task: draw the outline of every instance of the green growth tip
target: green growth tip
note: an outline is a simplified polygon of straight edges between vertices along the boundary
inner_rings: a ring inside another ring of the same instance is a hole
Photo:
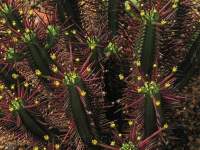
[[[12,8],[8,5],[4,3],[2,9],[1,8],[2,13],[6,14],[7,15],[12,13]]]
[[[70,73],[66,73],[64,77],[64,80],[63,81],[65,85],[69,86],[73,86],[77,84],[79,82],[80,78],[76,72],[68,72]]]
[[[92,50],[94,50],[97,46],[99,42],[99,41],[100,40],[95,37],[88,37],[87,40],[88,47]]]
[[[153,81],[149,82],[145,82],[144,86],[141,87],[141,93],[143,93],[143,94],[152,96],[160,92],[158,91],[160,90],[158,85]]]
[[[130,142],[124,143],[123,143],[121,148],[119,149],[122,150],[138,150],[138,149],[133,143],[129,141]]]
[[[22,39],[25,43],[29,43],[33,42],[36,37],[36,33],[35,33],[31,30],[27,29],[22,38]]]
[[[140,14],[143,20],[148,23],[154,23],[158,21],[159,19],[159,14],[157,10],[155,9],[151,9],[153,10],[147,11],[141,10]]]
[[[8,48],[6,54],[6,60],[15,60],[13,59],[17,56],[16,55],[14,48]]]
[[[108,53],[115,54],[119,52],[120,50],[117,46],[117,45],[111,42],[110,41],[108,45],[105,49],[105,52]]]
[[[59,30],[60,29],[56,26],[50,25],[47,27],[47,34],[49,34],[49,35],[54,37],[58,36]]]
[[[15,98],[15,99],[11,101],[9,108],[10,111],[17,111],[23,108],[24,104],[23,106],[23,102],[22,99],[18,98]]]

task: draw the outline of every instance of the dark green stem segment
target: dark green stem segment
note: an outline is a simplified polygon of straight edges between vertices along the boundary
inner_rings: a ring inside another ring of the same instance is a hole
[[[44,140],[44,136],[47,135],[48,135],[50,139],[51,139],[49,134],[47,130],[42,127],[36,120],[26,109],[22,108],[17,111],[17,112],[21,120],[23,125],[33,134],[38,137]]]
[[[110,30],[113,36],[117,34],[118,26],[118,13],[119,7],[118,9],[119,5],[119,0],[109,0],[108,3],[108,22]]]
[[[66,21],[65,14],[66,12],[67,14],[71,19],[73,22],[74,23],[75,23],[80,26],[81,25],[80,18],[80,13],[78,7],[78,2],[75,0],[59,0],[58,2],[57,0],[58,11],[59,17],[61,22],[65,22]]]
[[[87,115],[81,102],[80,95],[80,94],[77,90],[75,86],[71,86],[73,87],[69,87],[69,92],[70,102],[72,110],[73,117],[75,121],[78,132],[84,143],[90,144],[93,138],[93,136],[90,129],[92,129],[91,128],[88,121]]]
[[[24,78],[23,79],[20,75],[17,79],[18,80],[14,79],[12,76],[12,74],[18,74],[16,70],[14,69],[10,69],[7,73],[5,70],[1,70],[0,73],[0,78],[4,83],[7,87],[11,87],[11,85],[16,84],[17,81],[20,83],[24,82],[25,81]],[[0,67],[0,68],[4,68],[5,66],[1,64]]]
[[[12,11],[12,12],[6,15],[5,16],[8,22],[11,27],[16,28],[22,30],[24,29],[24,26],[22,22],[21,21],[22,19],[18,12],[17,12],[13,10]],[[16,24],[14,27],[13,22],[13,20]]]
[[[158,93],[153,96],[155,99],[160,101],[160,105],[158,106],[156,106],[156,111],[153,103],[153,100],[151,96],[149,95],[145,95],[144,113],[144,128],[146,129],[144,129],[145,138],[149,137],[149,136],[157,130],[157,120],[159,120],[161,124],[161,128],[163,124],[163,116],[162,103],[162,99],[160,93]],[[157,110],[157,114],[158,113],[160,117],[158,118],[157,119],[156,112]]]
[[[144,73],[145,74],[151,75],[153,64],[155,59],[154,56],[155,58],[156,44],[156,25],[152,24],[152,23],[147,21],[146,25],[145,26],[145,30],[142,49],[141,54],[141,66]]]
[[[51,71],[49,65],[53,63],[49,56],[49,55],[45,48],[43,48],[37,43],[40,43],[36,40],[32,41],[32,42],[28,44],[28,47],[34,62],[35,62],[37,68],[41,71],[43,75],[50,75],[51,73]]]
[[[178,69],[180,70],[176,73],[179,74],[179,73],[183,76],[179,77],[179,75],[177,75],[177,79],[175,83],[175,88],[180,89],[182,89],[188,82],[194,74],[196,70],[195,71],[195,66],[198,66],[200,63],[200,34],[199,34],[195,41],[192,44],[190,48],[189,52],[184,61],[180,64],[179,65]]]
[[[32,40],[34,41],[27,42],[26,44],[28,47],[35,64],[36,64],[37,69],[41,69],[39,70],[45,75],[50,75],[50,72],[49,65],[52,64],[52,61],[49,56],[47,49],[46,49],[42,47],[37,39],[37,37],[36,37]],[[25,28],[22,22],[21,23],[22,19],[18,12],[10,8],[11,9],[10,13],[4,15],[8,22],[11,27],[21,30],[21,32],[25,32]],[[52,38],[48,36],[47,40],[49,45],[48,48],[50,48],[55,44],[56,38]],[[23,55],[21,54],[16,53],[15,55],[16,55],[18,59],[23,58]],[[13,21],[16,24],[14,25],[13,26]],[[10,7],[9,5],[8,7]]]

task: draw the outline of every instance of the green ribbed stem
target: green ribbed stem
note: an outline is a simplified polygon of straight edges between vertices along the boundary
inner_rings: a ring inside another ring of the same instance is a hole
[[[68,17],[70,17],[71,20],[75,23],[80,26],[81,25],[80,18],[80,13],[78,7],[78,2],[75,0],[61,0],[57,1],[58,8],[58,12],[59,16],[61,22],[64,22],[68,19],[65,17],[65,13],[67,13]]]
[[[7,87],[12,87],[10,86],[17,83],[18,80],[19,83],[23,83],[25,81],[24,78],[23,79],[20,75],[17,79],[17,80],[12,77],[12,74],[18,74],[16,70],[12,69],[10,69],[9,72],[7,72],[4,70],[3,69],[0,73],[0,78],[4,83],[6,86]],[[0,68],[4,68],[5,66],[4,65],[0,65]]]
[[[47,130],[42,128],[42,126],[38,123],[34,117],[30,115],[30,114],[27,110],[22,108],[23,109],[18,110],[18,115],[19,115],[23,125],[33,134],[38,137],[42,139],[44,139],[44,135],[48,135],[50,136],[47,131]]]
[[[81,89],[81,90],[85,92],[84,98],[89,112],[90,110],[90,103],[91,101],[89,97],[89,93],[80,77],[75,72],[71,72],[67,74],[66,75],[64,79],[64,83],[67,87],[69,92],[69,98],[73,119],[75,122],[77,130],[83,142],[87,145],[89,149],[93,149],[94,147],[91,143],[91,142],[93,139],[97,139],[98,140],[99,138],[98,133],[97,129],[94,134],[91,129],[92,129],[92,127],[89,120],[88,115],[82,103],[81,98],[82,95],[81,95],[80,91],[78,91],[77,87]]]
[[[190,47],[189,52],[184,61],[180,64],[178,68],[181,72],[182,77],[178,78],[177,79],[175,83],[175,88],[180,89],[182,89],[188,82],[192,77],[196,70],[195,71],[195,66],[200,65],[200,33],[190,45]],[[177,73],[179,73],[178,71]]]
[[[119,0],[109,0],[108,3],[108,22],[110,30],[113,36],[117,34],[118,26],[118,11],[117,11],[119,8],[118,9],[119,5]]]
[[[5,9],[3,9],[4,11],[5,12],[1,11],[3,12],[0,12],[0,16],[4,17],[9,25],[13,28],[16,28],[22,30],[24,29],[24,26],[22,22],[21,21],[22,19],[19,13],[10,6],[6,4],[5,4],[3,8]]]
[[[13,115],[19,117],[23,126],[31,133],[38,138],[42,139],[46,141],[53,141],[53,136],[50,132],[49,134],[48,128],[46,129],[44,125],[43,125],[39,122],[37,120],[26,108],[24,108],[23,100],[21,99],[16,98],[10,102],[9,106],[9,110],[12,110]]]
[[[156,46],[156,26],[150,22],[147,22],[145,26],[145,31],[144,36],[142,49],[141,54],[141,66],[144,73],[150,75],[152,71],[152,67],[155,59],[154,56],[155,58]]]
[[[94,138],[92,134],[90,129],[91,129],[90,123],[89,123],[87,115],[83,106],[81,102],[80,95],[81,94],[77,91],[76,87],[73,86],[68,88],[69,89],[69,93],[70,101],[73,117],[73,118],[75,121],[78,132],[80,136],[84,143],[89,144],[90,144],[93,138]]]
[[[28,43],[28,47],[34,62],[38,70],[39,69],[42,73],[44,75],[50,75],[51,73],[51,69],[50,71],[49,65],[53,63],[51,59],[50,59],[47,51],[45,50],[47,49],[43,49],[39,46],[41,45],[36,44],[39,42],[36,41],[34,42],[33,42],[29,44]]]
[[[149,95],[145,95],[144,113],[144,133],[146,138],[148,137],[157,130],[157,119],[158,119],[156,115],[155,107],[154,106],[152,97]],[[163,123],[163,117],[162,104],[162,100],[160,94],[161,93],[157,93],[153,95],[155,99],[160,101],[160,106],[156,106],[156,109],[158,113],[160,116],[159,120],[161,124],[162,127]]]

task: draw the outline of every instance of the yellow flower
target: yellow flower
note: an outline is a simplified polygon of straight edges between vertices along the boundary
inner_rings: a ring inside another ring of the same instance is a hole
[[[37,76],[41,76],[42,73],[41,72],[38,68],[37,70],[36,68],[35,73]]]
[[[165,130],[166,129],[168,128],[168,124],[166,122],[164,125]]]
[[[93,139],[92,142],[93,145],[97,145],[98,141],[95,139]]]
[[[83,90],[81,90],[80,95],[84,97],[86,94],[87,93]]]
[[[44,135],[44,140],[48,141],[49,140],[49,136],[48,135]]]
[[[119,78],[120,80],[124,80],[124,75],[123,74],[119,74]]]

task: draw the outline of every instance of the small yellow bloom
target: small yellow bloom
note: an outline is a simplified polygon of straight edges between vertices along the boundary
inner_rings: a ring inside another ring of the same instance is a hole
[[[86,96],[86,92],[83,90],[81,90],[80,94],[82,97]]]
[[[142,89],[140,88],[138,88],[137,91],[139,93],[141,93]]]
[[[177,72],[177,67],[176,66],[172,68],[172,72],[174,73]]]
[[[92,68],[88,67],[86,68],[87,72],[90,72],[92,70],[90,69]]]
[[[174,4],[173,3],[172,8],[176,9],[174,8],[177,8],[177,4]]]
[[[160,106],[161,103],[158,99],[156,102],[156,106]]]
[[[12,112],[14,109],[11,107],[9,107],[9,111]]]
[[[137,140],[140,141],[141,140],[141,136],[137,136]]]
[[[77,33],[76,30],[72,30],[72,32],[71,30],[72,34],[76,34]]]
[[[53,84],[57,87],[61,86],[60,85],[60,82],[56,80],[56,81],[53,82]]]
[[[4,84],[0,84],[0,91],[4,90],[5,87]]]
[[[56,55],[57,54],[53,53],[51,54],[50,55],[51,59],[54,60],[56,59]]]
[[[120,80],[124,80],[124,75],[123,74],[119,74],[119,78]]]
[[[39,101],[37,100],[35,100],[35,104],[38,105],[39,103]]]
[[[166,122],[164,125],[165,130],[166,129],[168,128],[168,124]]]
[[[95,139],[93,139],[92,142],[93,145],[97,145],[98,141]]]
[[[165,83],[165,87],[167,88],[171,86],[171,84],[169,83]]]
[[[129,126],[132,126],[134,122],[131,120],[128,121]]]
[[[129,1],[125,1],[125,9],[126,11],[130,11],[131,9],[130,2]]]
[[[29,10],[29,13],[28,11],[29,15],[33,15],[33,10],[31,10],[33,9]]]
[[[144,10],[141,10],[140,15],[142,16],[146,15],[145,14]]]
[[[113,122],[111,122],[110,126],[111,128],[115,128],[116,126],[117,125]]]
[[[140,61],[136,61],[136,66],[139,66],[137,67],[141,66],[141,62]]]
[[[15,85],[13,83],[10,88],[13,90],[15,89]]]
[[[9,28],[7,31],[8,34],[11,34],[12,32]]]
[[[154,69],[156,66],[157,68],[157,64],[153,64]]]
[[[69,31],[68,33],[66,30],[65,35],[69,35]]]
[[[139,81],[143,78],[140,76],[138,76],[137,79]]]
[[[13,72],[12,77],[13,79],[17,79],[19,75],[14,73]]]
[[[76,58],[75,61],[78,62],[81,60],[78,58]]]
[[[19,10],[19,14],[22,15],[24,13],[23,10]]]
[[[48,135],[44,135],[44,140],[48,141],[49,140],[49,136]]]
[[[16,37],[14,37],[12,38],[13,42],[16,42],[14,43],[18,42],[18,39]]]
[[[58,70],[57,66],[53,65],[51,68],[51,70],[55,73],[59,72],[58,71]]]
[[[55,148],[56,150],[60,149],[60,145],[59,144],[55,144]]]
[[[114,146],[116,142],[115,141],[111,141],[110,145],[113,146]]]
[[[29,86],[29,83],[25,82],[24,81],[24,86],[27,87]]]
[[[39,150],[39,147],[38,146],[34,146],[33,149],[34,150]]]
[[[41,72],[38,68],[37,70],[36,68],[35,73],[37,76],[41,76],[42,73]]]
[[[168,22],[165,20],[161,20],[161,24],[164,25]]]
[[[16,22],[14,20],[12,23],[13,26],[16,26]]]
[[[26,33],[29,33],[30,31],[29,27],[28,29],[27,27],[25,30]]]
[[[0,21],[3,25],[4,23],[5,25],[6,21],[5,19],[1,19]]]

